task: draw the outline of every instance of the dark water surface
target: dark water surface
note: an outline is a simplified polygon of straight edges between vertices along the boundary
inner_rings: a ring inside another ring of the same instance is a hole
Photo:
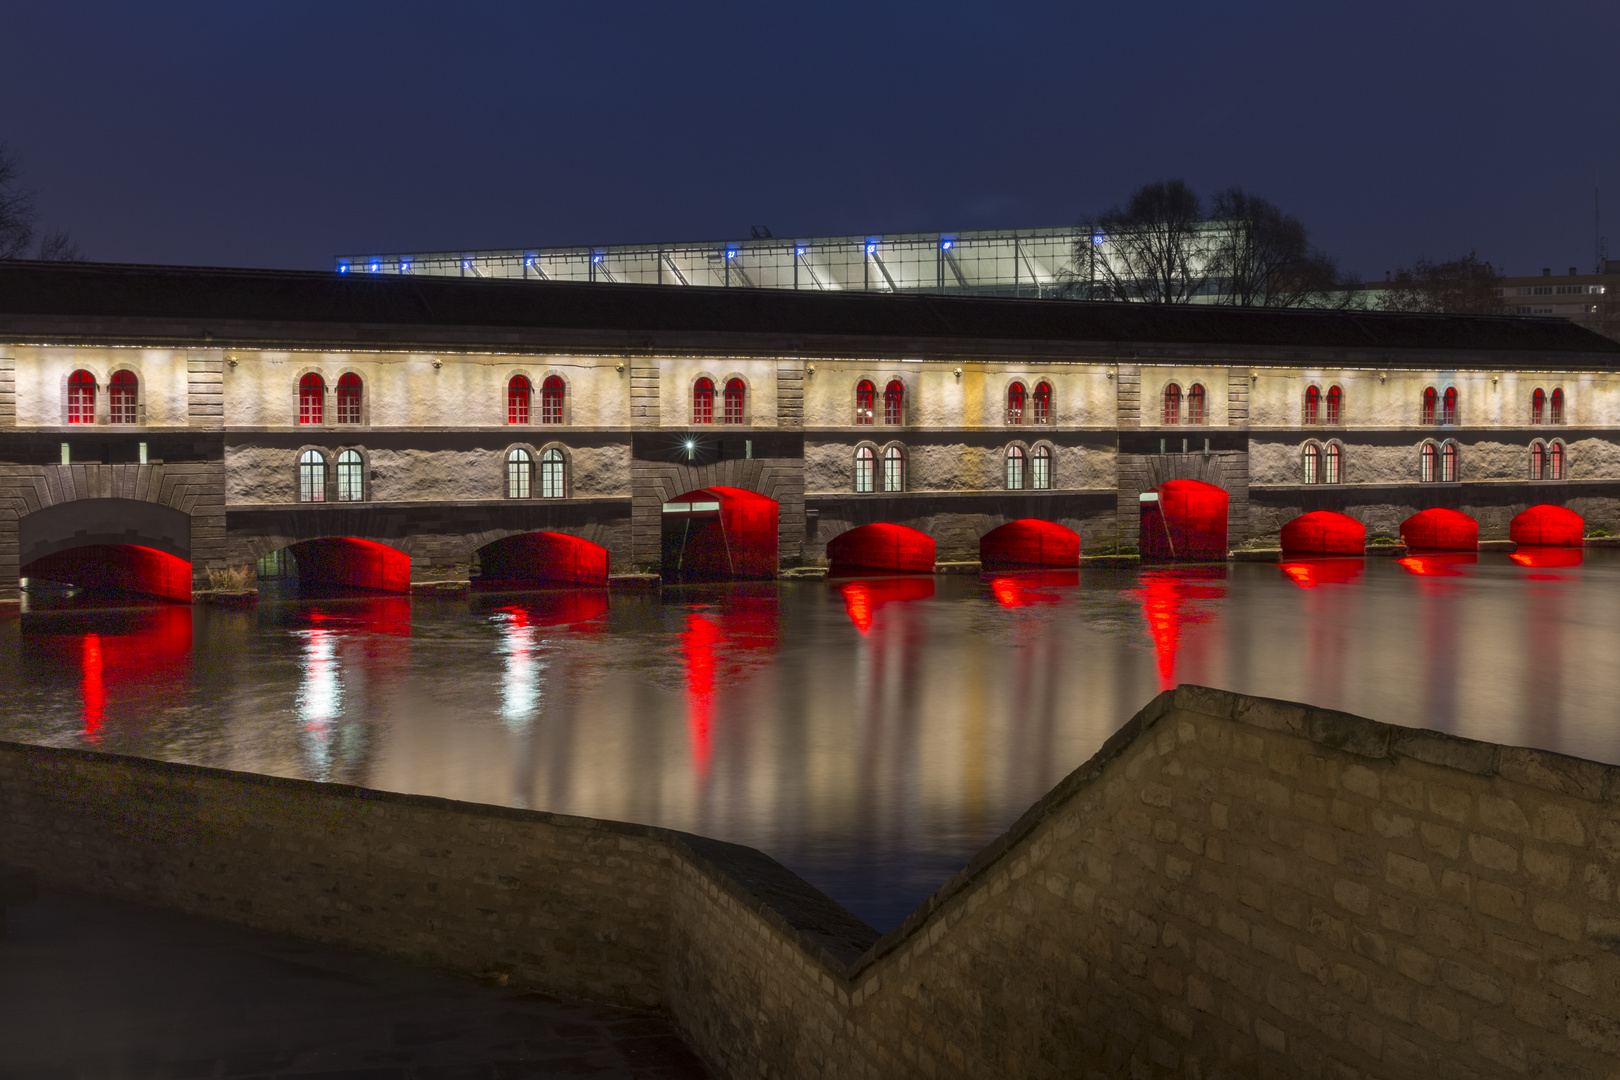
[[[892,927],[1163,687],[1189,681],[1338,708],[1383,720],[1620,763],[1620,551],[1599,551],[1199,566],[1147,571],[895,578],[664,589],[662,593],[550,592],[474,596],[471,600],[279,599],[268,593],[256,612],[170,606],[107,608],[72,601],[0,623],[0,737],[674,827],[765,849],[880,929]]]

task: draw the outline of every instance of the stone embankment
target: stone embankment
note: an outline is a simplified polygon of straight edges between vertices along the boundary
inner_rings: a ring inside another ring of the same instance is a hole
[[[1185,686],[1157,698],[893,933],[881,937],[762,853],[672,831],[57,749],[0,743],[0,858],[35,867],[47,881],[532,985],[552,993],[665,1009],[721,1074],[732,1077],[1402,1077],[1526,1076],[1620,1079],[1620,769],[1544,752],[1473,742],[1280,702]]]

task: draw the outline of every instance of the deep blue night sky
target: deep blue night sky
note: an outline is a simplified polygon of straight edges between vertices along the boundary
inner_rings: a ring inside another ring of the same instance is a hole
[[[303,2],[0,3],[0,135],[22,159],[48,225],[72,230],[90,259],[326,269],[335,253],[731,238],[764,223],[780,236],[1068,224],[1119,201],[1138,183],[1181,174],[1203,192],[1237,182],[1302,217],[1320,245],[1369,278],[1424,254],[1440,259],[1473,249],[1515,273],[1592,268],[1594,171],[1606,180],[1611,257],[1620,258],[1620,124],[1614,95],[1620,3],[1579,0],[1544,6],[1492,3],[1296,3],[752,4]]]

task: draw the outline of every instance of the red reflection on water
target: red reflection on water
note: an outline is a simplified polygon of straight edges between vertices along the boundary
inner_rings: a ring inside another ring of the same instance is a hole
[[[1475,553],[1457,552],[1453,553],[1412,555],[1396,560],[1397,564],[1410,573],[1422,577],[1459,577],[1468,576],[1456,567],[1477,564],[1479,556]]]
[[[82,669],[83,735],[87,742],[100,742],[100,731],[104,723],[105,703],[105,688],[103,680],[103,660],[100,635],[87,633],[83,638]]]
[[[511,614],[520,626],[541,628],[593,623],[607,614],[609,607],[608,594],[605,589],[570,589],[543,592],[525,596],[521,602],[501,607],[497,610]],[[604,632],[605,625],[579,626],[580,631],[591,633]]]
[[[879,609],[890,603],[926,599],[934,596],[935,584],[931,577],[855,580],[834,586],[842,596],[850,619],[860,633],[864,635],[868,633]]]
[[[192,607],[166,604],[143,609],[84,613],[96,628],[83,633],[45,634],[25,633],[24,648],[39,650],[60,668],[78,672],[83,736],[88,743],[100,742],[108,719],[109,708],[126,696],[172,693],[178,699],[189,668],[192,648]]]
[[[1360,578],[1365,566],[1364,560],[1357,558],[1323,558],[1319,559],[1301,559],[1278,563],[1278,567],[1288,578],[1304,590],[1330,584],[1349,584]]]
[[[765,664],[781,645],[780,618],[777,596],[774,592],[751,595],[742,592],[734,593],[718,613],[688,611],[685,630],[678,634],[686,667],[688,726],[694,762],[700,777],[707,776],[715,733],[716,695],[743,679],[753,669]]]
[[[1052,571],[1000,575],[990,578],[988,584],[992,594],[1001,606],[1012,609],[1041,605],[1052,605],[1062,602],[1066,594],[1054,590],[1067,587],[1078,587],[1080,573],[1076,570],[1056,570]]]
[[[1172,689],[1176,684],[1175,674],[1177,653],[1181,646],[1183,629],[1206,622],[1212,617],[1213,611],[1196,606],[1198,602],[1222,599],[1226,596],[1225,567],[1196,567],[1183,570],[1150,570],[1141,572],[1136,593],[1142,604],[1148,631],[1155,644],[1161,690]]]
[[[320,627],[343,632],[359,632],[382,635],[410,636],[411,603],[407,596],[378,596],[359,599],[319,602],[307,607],[300,607],[292,612],[293,622],[302,621],[313,627]]]
[[[1544,546],[1522,546],[1509,557],[1522,566],[1539,569],[1554,569],[1574,567],[1583,564],[1584,551],[1580,548]],[[1527,580],[1567,580],[1570,575],[1544,574],[1527,574]]]
[[[680,635],[687,667],[688,726],[694,762],[700,775],[707,774],[712,748],[712,724],[716,648],[721,638],[720,628],[713,619],[691,612],[687,617],[686,630]]]

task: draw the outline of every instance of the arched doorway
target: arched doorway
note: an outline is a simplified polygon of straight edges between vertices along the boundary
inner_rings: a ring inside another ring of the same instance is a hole
[[[877,570],[932,573],[935,563],[936,544],[933,539],[916,529],[892,523],[875,523],[858,527],[842,533],[827,544],[827,555],[834,573],[852,570]]]
[[[1457,551],[1478,552],[1479,523],[1470,516],[1457,511],[1444,508],[1432,508],[1413,515],[1401,523],[1400,532],[1402,538],[1409,548],[1434,551]]]
[[[571,535],[543,531],[515,534],[484,545],[478,552],[481,571],[479,580],[480,586],[524,587],[538,585],[572,585],[605,586],[610,572],[610,554],[605,547]]]
[[[300,590],[351,589],[395,593],[410,593],[410,558],[403,552],[386,544],[354,537],[320,537],[292,544],[277,555],[282,572],[295,581]]]
[[[22,517],[18,523],[19,577],[30,582],[54,582],[90,591],[155,597],[189,603],[192,597],[191,518],[184,512],[154,503],[120,498],[74,500],[46,507]]]
[[[980,541],[980,561],[987,567],[1009,568],[1026,567],[1050,567],[1071,568],[1078,565],[1080,550],[1080,536],[1072,530],[1053,522],[1030,518],[1009,522],[985,534]]]
[[[667,580],[691,581],[702,580],[766,579],[775,577],[779,566],[778,501],[758,493],[733,487],[715,486],[685,493],[663,503],[661,519],[661,570]]]
[[[1178,479],[1165,482],[1140,497],[1139,549],[1143,558],[1156,561],[1225,559],[1227,547],[1228,495],[1222,488],[1201,481]]]
[[[1366,528],[1364,524],[1346,515],[1330,511],[1313,511],[1294,518],[1283,526],[1281,532],[1282,551],[1293,554],[1324,555],[1361,555],[1365,553]]]

